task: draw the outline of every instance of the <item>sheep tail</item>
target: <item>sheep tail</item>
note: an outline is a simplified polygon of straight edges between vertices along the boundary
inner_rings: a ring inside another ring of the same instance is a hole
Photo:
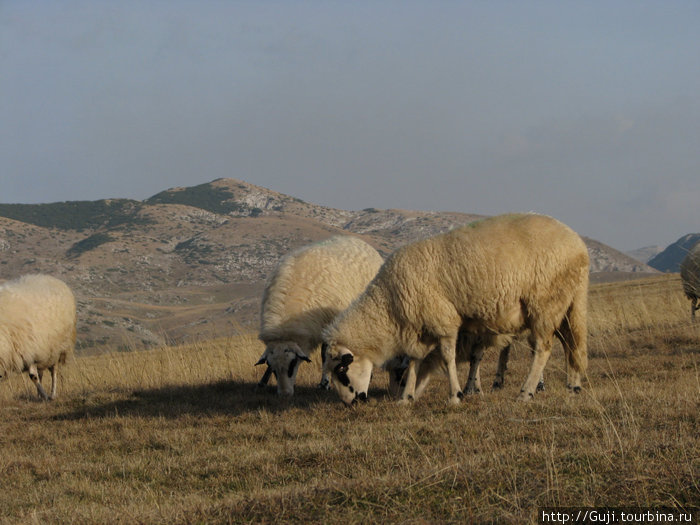
[[[557,333],[557,335],[563,345],[567,360],[568,366],[575,372],[583,376],[586,371],[588,362],[587,341],[587,286],[583,286],[576,294],[565,316]]]

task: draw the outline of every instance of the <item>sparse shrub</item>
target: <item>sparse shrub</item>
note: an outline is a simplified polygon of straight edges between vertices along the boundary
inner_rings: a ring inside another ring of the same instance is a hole
[[[75,201],[44,204],[0,204],[0,216],[43,227],[82,231],[102,227],[116,228],[128,225],[139,224],[143,225],[152,223],[151,220],[136,216],[143,206],[140,202],[127,199],[115,199],[113,200],[85,201]]]
[[[106,233],[96,233],[72,245],[67,252],[68,257],[77,257],[86,252],[94,249],[103,244],[113,241],[113,237]]]
[[[215,188],[210,183],[206,183],[181,190],[169,190],[161,192],[144,201],[149,204],[180,204],[200,208],[213,213],[226,215],[233,212],[238,213],[245,212],[248,207],[239,203],[234,200],[235,196],[231,191],[221,188]]]

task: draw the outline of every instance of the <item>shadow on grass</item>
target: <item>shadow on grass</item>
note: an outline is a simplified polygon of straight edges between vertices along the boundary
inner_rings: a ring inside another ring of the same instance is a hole
[[[258,387],[256,383],[229,381],[221,381],[209,384],[173,386],[129,392],[125,392],[115,400],[101,400],[94,398],[76,398],[66,402],[66,411],[53,417],[56,420],[70,420],[129,416],[161,418],[177,418],[187,415],[197,415],[206,416],[225,415],[236,416],[248,413],[263,411],[274,413],[281,413],[295,408],[308,409],[321,405],[343,406],[336,393],[309,386],[296,386],[294,397],[278,397],[275,386]],[[370,389],[370,396],[379,399],[389,396],[384,389]]]

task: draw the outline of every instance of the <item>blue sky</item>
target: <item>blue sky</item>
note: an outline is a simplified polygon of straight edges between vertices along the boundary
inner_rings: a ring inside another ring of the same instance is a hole
[[[346,209],[399,208],[493,214],[515,211],[536,211],[553,215],[584,234],[623,250],[654,244],[667,245],[686,233],[700,231],[700,3],[695,1],[544,2],[252,1],[52,1],[0,0],[0,202],[31,203],[123,197],[142,199],[170,187],[204,183],[220,177],[238,178],[316,203]]]

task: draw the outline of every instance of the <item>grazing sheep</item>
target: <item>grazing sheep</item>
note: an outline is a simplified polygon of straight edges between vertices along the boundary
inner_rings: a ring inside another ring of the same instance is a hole
[[[54,399],[56,395],[57,379],[57,366],[64,363],[72,355],[76,339],[76,302],[73,294],[65,283],[51,276],[35,274],[23,276],[0,286],[0,379],[4,378],[10,373],[27,371],[37,390],[39,396],[45,400]],[[41,384],[43,373],[47,369],[51,372],[52,382],[51,393],[47,395]]]
[[[310,362],[309,355],[322,342],[321,331],[361,293],[379,269],[383,261],[378,252],[362,240],[348,236],[337,236],[302,248],[288,255],[282,260],[269,280],[263,295],[262,303],[260,339],[265,343],[266,348],[257,364],[267,363],[269,367],[258,385],[265,384],[273,372],[276,376],[278,394],[293,395],[296,374],[301,361]],[[324,373],[319,387],[328,388],[330,383]]]
[[[700,298],[700,242],[694,246],[694,247],[685,257],[680,266],[680,272],[684,291],[686,295],[691,301],[691,319],[695,321],[695,312],[700,309],[698,302]]]
[[[580,237],[568,227],[552,218],[535,214],[515,214],[491,218],[400,248],[390,256],[361,296],[324,331],[324,340],[329,346],[324,370],[331,372],[334,386],[346,404],[365,399],[373,365],[378,365],[403,352],[411,357],[402,399],[412,399],[415,391],[417,367],[430,351],[437,349],[448,372],[451,403],[458,403],[462,397],[456,370],[455,349],[460,328],[478,336],[512,335],[529,329],[528,339],[534,351],[533,362],[518,399],[527,401],[532,398],[550,353],[555,334],[562,341],[567,359],[567,384],[575,393],[581,390],[581,376],[587,367],[586,318],[589,262],[587,249]]]

